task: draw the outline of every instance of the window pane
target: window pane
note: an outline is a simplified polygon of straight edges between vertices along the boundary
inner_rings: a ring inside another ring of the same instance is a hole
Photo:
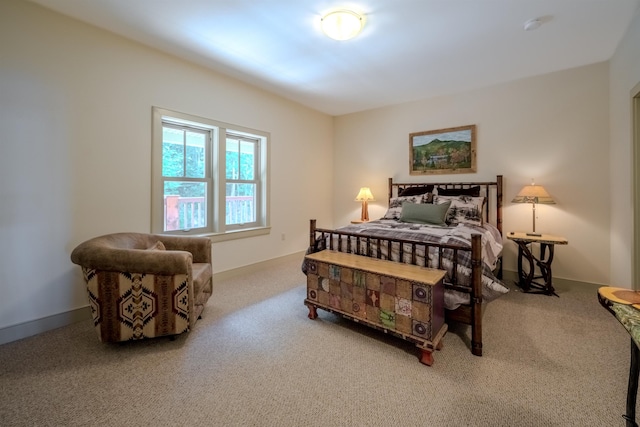
[[[239,179],[239,141],[232,139],[226,139],[226,179]]]
[[[166,177],[180,177],[184,176],[184,131],[181,130],[163,126],[162,163],[162,175]]]
[[[165,181],[164,186],[164,231],[185,230],[196,228],[207,227],[206,204],[207,184],[202,182],[195,182]]]
[[[205,178],[205,145],[207,137],[206,133],[186,131],[186,154],[187,158],[186,165],[186,177],[197,178]]]
[[[252,223],[256,221],[256,184],[249,184],[226,183],[226,225]]]
[[[240,180],[254,180],[255,158],[255,154],[256,144],[252,142],[241,141],[240,148]]]

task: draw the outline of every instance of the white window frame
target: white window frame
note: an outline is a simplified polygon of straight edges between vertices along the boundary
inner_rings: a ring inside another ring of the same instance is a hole
[[[151,232],[157,234],[209,236],[213,241],[222,241],[270,234],[269,201],[269,133],[157,107],[152,107],[152,133]],[[209,130],[211,138],[205,150],[210,167],[205,174],[213,184],[208,186],[207,227],[189,230],[164,231],[164,179],[162,175],[162,129],[164,123]],[[234,136],[240,136],[256,141],[258,154],[255,180],[257,185],[256,196],[256,223],[226,225],[226,171],[225,167],[227,131]]]
[[[254,135],[250,135],[243,133],[235,132],[227,128],[225,142],[229,139],[237,140],[239,144],[243,142],[253,143],[255,148],[254,153],[255,154],[253,169],[254,175],[254,179],[250,180],[243,179],[239,176],[236,178],[228,178],[225,172],[225,195],[226,193],[226,184],[252,184],[256,186],[256,192],[255,196],[256,200],[256,222],[241,224],[225,224],[228,230],[234,230],[257,226],[260,220],[261,212],[260,213],[261,200],[262,200],[260,188],[260,169],[262,154],[261,156],[260,148],[262,141]],[[225,222],[226,220],[226,211],[225,213]]]

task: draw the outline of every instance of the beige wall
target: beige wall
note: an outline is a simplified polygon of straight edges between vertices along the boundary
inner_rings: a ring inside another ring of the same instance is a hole
[[[609,283],[610,252],[609,247],[610,214],[609,205],[609,132],[608,63],[593,65],[526,79],[465,93],[388,107],[339,117],[335,119],[334,178],[334,215],[336,223],[344,223],[358,217],[358,204],[352,200],[360,186],[370,186],[377,200],[370,205],[370,217],[381,217],[386,209],[387,178],[418,181],[439,180],[491,180],[499,173],[505,176],[504,231],[529,231],[532,225],[531,205],[510,204],[517,192],[533,178],[551,193],[558,205],[538,205],[537,231],[566,236],[571,244],[556,248],[556,257],[553,264],[555,277],[602,284]],[[423,178],[408,175],[408,133],[459,126],[477,124],[477,173]],[[516,245],[508,241],[505,245],[505,269],[516,270]]]
[[[214,271],[219,272],[302,251],[308,241],[308,219],[314,216],[325,222],[331,222],[331,180],[326,178],[332,167],[332,118],[260,90],[23,1],[3,0],[0,6],[0,206],[0,329],[87,306],[80,270],[69,261],[70,251],[81,241],[100,234],[119,231],[150,231],[151,108],[157,106],[271,132],[271,235],[214,244]]]
[[[640,11],[638,11],[629,29],[610,62],[610,161],[610,179],[611,211],[610,234],[611,256],[610,267],[611,285],[640,289],[640,284],[633,282],[633,198],[640,198],[640,188],[636,188],[634,193],[632,185],[633,167],[632,107],[631,98],[637,94],[631,91],[640,84]],[[636,150],[635,155],[640,157],[640,150]],[[636,236],[640,230],[635,230]]]

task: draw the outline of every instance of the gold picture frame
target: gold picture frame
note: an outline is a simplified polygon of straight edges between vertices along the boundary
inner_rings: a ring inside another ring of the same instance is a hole
[[[409,166],[411,175],[476,173],[476,124],[458,127],[413,133],[409,134],[409,148],[410,153]]]

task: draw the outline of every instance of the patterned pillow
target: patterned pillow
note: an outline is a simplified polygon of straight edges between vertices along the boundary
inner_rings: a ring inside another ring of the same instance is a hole
[[[404,188],[398,195],[398,197],[404,197],[408,196],[421,195],[427,193],[432,193],[434,188],[434,185],[426,185],[422,186],[413,186]]]
[[[463,195],[476,197],[480,196],[480,186],[474,186],[467,188],[448,188],[438,187],[437,193],[442,196],[459,196]]]
[[[485,197],[474,197],[466,195],[454,196],[442,196],[436,195],[434,198],[434,204],[441,204],[450,201],[451,203],[450,207],[447,213],[446,223],[450,225],[456,225],[460,223],[481,226],[483,225],[483,206],[485,201]]]
[[[389,202],[389,207],[382,219],[398,220],[401,216],[402,206],[403,203],[422,203],[423,195],[415,195],[417,196],[399,197],[391,198]]]

